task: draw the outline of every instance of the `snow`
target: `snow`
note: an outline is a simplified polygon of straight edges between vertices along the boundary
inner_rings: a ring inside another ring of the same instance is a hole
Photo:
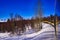
[[[27,26],[25,24],[26,30],[24,33],[25,34],[31,34],[35,32],[31,27],[31,25]]]
[[[7,22],[7,19],[0,19],[0,22]]]
[[[34,37],[42,33],[42,32],[44,32],[44,31],[52,31],[53,30],[54,31],[54,28],[51,25],[43,23],[44,26],[43,26],[43,29],[38,32],[35,33],[32,33],[32,34],[27,34],[27,35],[25,35],[28,38]],[[45,26],[46,26],[46,27]],[[49,26],[49,27],[48,27]],[[45,27],[45,28],[44,27]]]
[[[40,32],[42,33],[32,39],[30,40],[55,40],[55,33],[54,29],[51,25],[47,24],[46,23],[46,28],[44,25],[42,31],[44,32]],[[59,36],[60,32],[60,24],[57,25],[58,30],[57,37],[58,40],[60,39],[60,34]],[[49,29],[49,27],[50,27],[50,28]]]
[[[55,33],[54,30],[54,26],[53,28],[50,24],[42,23],[42,30],[38,31],[39,32],[34,32],[34,30],[29,26],[30,27],[25,29],[27,29],[25,33],[22,35],[18,36],[14,36],[10,37],[9,34],[11,33],[0,33],[0,40],[54,40]],[[60,24],[58,24],[57,26],[58,28],[58,32],[60,28]],[[60,37],[59,36],[59,38],[60,38]]]
[[[8,37],[10,33],[6,33],[8,32],[4,33],[0,33],[0,37]]]

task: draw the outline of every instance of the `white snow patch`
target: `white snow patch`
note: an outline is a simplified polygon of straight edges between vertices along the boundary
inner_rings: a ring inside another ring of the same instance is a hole
[[[11,33],[0,33],[0,37],[9,37],[9,34]]]
[[[43,29],[35,33],[29,34],[24,35],[28,38],[34,37],[42,33],[42,32],[49,31],[54,31],[54,29],[51,25],[43,23],[44,24]]]

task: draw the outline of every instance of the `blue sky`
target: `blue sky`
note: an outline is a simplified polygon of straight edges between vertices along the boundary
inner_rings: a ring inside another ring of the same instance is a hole
[[[35,13],[35,8],[37,4],[36,5],[37,1],[38,0],[0,0],[0,18],[7,18],[5,19],[9,18],[11,13],[13,13],[15,16],[16,13],[20,15],[24,18],[27,19],[33,17]],[[44,16],[49,16],[50,14],[54,14],[54,6],[55,0],[42,0],[41,3],[42,3],[43,13]]]

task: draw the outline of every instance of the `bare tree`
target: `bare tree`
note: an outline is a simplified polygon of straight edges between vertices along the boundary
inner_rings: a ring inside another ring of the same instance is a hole
[[[56,6],[57,0],[55,0],[55,5],[54,10],[55,14],[54,19],[54,23],[55,35],[55,40],[59,40],[57,38],[57,21],[56,10]]]
[[[16,13],[14,18],[16,21],[21,20],[23,20],[23,16],[22,18],[19,14]]]
[[[42,26],[42,11],[41,0],[38,0],[37,3],[36,11],[35,16],[36,17],[35,22],[36,28],[39,30],[41,30]]]
[[[14,14],[12,12],[10,15],[10,19],[12,22],[14,18]]]

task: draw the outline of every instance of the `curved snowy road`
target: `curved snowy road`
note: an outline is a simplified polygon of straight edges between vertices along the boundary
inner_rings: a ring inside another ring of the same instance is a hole
[[[54,29],[51,25],[44,23],[42,23],[42,30],[39,31],[35,33],[30,34],[26,34],[25,36],[25,34],[21,36],[16,36],[8,37],[10,36],[6,37],[0,37],[0,40],[55,40],[55,34]],[[58,27],[58,40],[59,40],[60,36],[60,24],[56,27]]]

